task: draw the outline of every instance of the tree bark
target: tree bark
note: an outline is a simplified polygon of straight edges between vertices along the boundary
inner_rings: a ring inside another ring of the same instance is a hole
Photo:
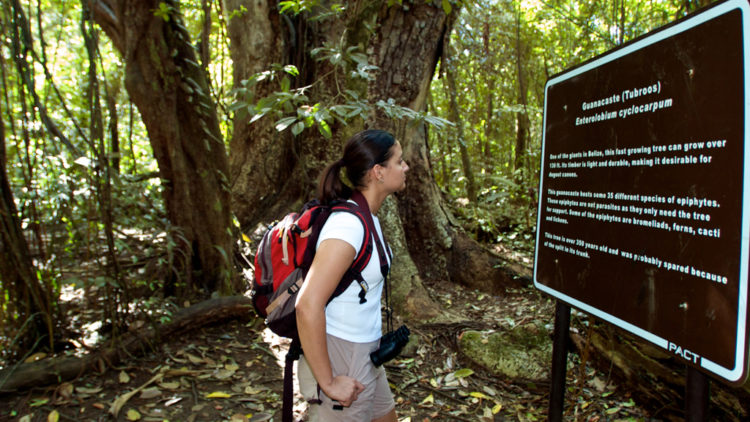
[[[256,73],[269,70],[275,65],[295,65],[300,73],[292,82],[291,88],[308,87],[306,94],[312,103],[330,104],[346,88],[363,92],[365,88],[358,86],[326,60],[316,60],[311,54],[312,49],[326,45],[366,46],[369,35],[365,22],[373,20],[373,7],[381,2],[373,0],[362,1],[347,7],[342,16],[318,19],[317,11],[304,12],[296,16],[278,13],[276,1],[227,0],[225,10],[228,22],[236,87]],[[280,133],[274,128],[277,116],[266,116],[250,124],[251,115],[241,109],[235,113],[230,161],[234,211],[243,227],[251,227],[259,222],[266,223],[296,208],[314,196],[319,175],[327,164],[339,158],[345,141],[351,135],[362,129],[362,123],[356,121],[344,126],[335,121],[331,126],[333,137],[327,140],[314,129],[307,129],[295,137],[288,129]],[[258,83],[247,97],[256,101],[280,89],[278,80]],[[321,2],[320,9],[330,6],[327,2]]]
[[[343,88],[355,90],[371,104],[392,99],[399,105],[419,111],[424,111],[430,82],[442,50],[443,39],[449,31],[457,10],[449,17],[442,8],[423,3],[388,6],[386,2],[372,0],[355,3],[336,19],[316,20],[309,11],[296,16],[279,15],[274,1],[254,2],[234,0],[224,9],[229,23],[236,84],[254,73],[270,69],[272,63],[296,65],[300,72],[294,86],[314,85],[306,91],[311,103],[331,104]],[[407,191],[397,200],[387,200],[379,215],[396,257],[391,276],[395,306],[400,314],[419,319],[432,317],[440,313],[422,285],[422,279],[452,281],[498,293],[515,283],[500,260],[485,251],[464,233],[447,210],[431,173],[426,144],[426,128],[407,121],[395,121],[380,114],[369,120],[366,127],[388,129],[400,140],[411,169],[407,177]],[[244,228],[252,230],[257,223],[267,223],[311,198],[320,172],[327,163],[339,158],[344,140],[365,126],[356,120],[345,126],[334,125],[333,138],[328,140],[308,129],[294,138],[288,131],[279,133],[274,128],[275,118],[268,116],[249,124],[250,116],[241,109],[235,116],[231,153],[232,183],[235,212]],[[367,53],[370,64],[378,67],[374,79],[365,85],[341,74],[336,82],[329,75],[336,70],[326,61],[316,61],[309,54],[314,47],[342,44]],[[278,89],[278,85],[257,84],[251,94],[256,100]]]
[[[234,130],[230,144],[230,155],[229,159],[233,209],[243,227],[250,227],[254,223],[271,221],[286,212],[288,207],[302,196],[302,192],[289,192],[288,187],[293,187],[299,180],[290,183],[297,160],[294,148],[294,141],[289,132],[279,133],[274,128],[274,120],[268,116],[250,124],[251,113],[245,108],[236,110],[233,121]],[[294,53],[288,45],[295,45],[300,39],[295,32],[300,29],[290,18],[279,15],[276,1],[226,0],[224,6],[225,19],[227,23],[231,57],[233,62],[233,78],[236,89],[242,87],[242,82],[259,72],[270,70],[273,64],[291,64]],[[273,81],[263,81],[254,86],[243,100],[250,102],[268,96],[279,87]],[[281,201],[282,191],[289,196]]]
[[[530,126],[530,121],[528,115],[527,93],[526,78],[523,67],[524,45],[521,39],[520,28],[520,9],[516,13],[516,63],[518,91],[518,98],[519,104],[523,109],[516,113],[517,120],[514,169],[517,171],[524,168],[524,160],[528,142]]]
[[[432,281],[451,281],[498,294],[509,286],[517,285],[502,261],[485,250],[462,230],[444,203],[432,175],[426,142],[426,127],[405,121],[395,121],[380,114],[374,120],[375,125],[392,131],[401,142],[406,160],[410,167],[406,190],[398,195],[398,216],[388,217],[403,224],[388,225],[403,228],[409,254],[419,270],[394,279],[394,284],[414,286],[420,284],[420,277]],[[379,68],[375,79],[370,85],[369,96],[373,101],[394,99],[396,104],[416,110],[424,110],[431,79],[458,10],[454,8],[452,15],[446,15],[443,9],[427,2],[407,6],[382,7],[378,19],[378,28],[373,45],[372,59]],[[388,233],[389,239],[397,238],[392,233]]]
[[[101,0],[93,3],[94,17],[123,56],[126,64],[125,85],[132,100],[137,106],[144,121],[164,185],[163,191],[169,220],[175,228],[171,234],[176,246],[172,266],[184,279],[188,291],[202,289],[204,294],[216,291],[226,294],[239,289],[239,283],[232,284],[230,255],[232,250],[229,176],[227,154],[219,127],[216,107],[210,95],[207,74],[199,65],[187,31],[182,24],[176,2],[159,0],[138,1],[116,0]]]
[[[13,360],[37,348],[52,347],[53,337],[61,321],[56,313],[49,293],[37,277],[30,255],[27,243],[23,233],[6,171],[5,125],[0,115],[0,270],[0,275],[5,291],[9,293],[8,298],[0,298],[0,319],[6,322],[0,333],[8,338],[18,337],[11,350],[7,351],[7,357]]]
[[[476,201],[477,197],[477,189],[470,158],[464,135],[464,126],[462,118],[459,111],[455,78],[455,67],[450,56],[450,48],[447,48],[443,58],[443,62],[445,66],[444,76],[446,81],[446,94],[449,99],[451,119],[456,126],[458,144],[461,158],[463,172],[466,179],[466,193],[470,202]]]

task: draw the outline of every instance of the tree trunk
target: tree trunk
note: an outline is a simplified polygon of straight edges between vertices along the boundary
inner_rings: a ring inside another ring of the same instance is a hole
[[[0,115],[0,272],[0,276],[6,292],[10,293],[7,298],[0,298],[0,319],[8,324],[0,330],[0,334],[8,338],[17,338],[13,345],[13,349],[5,352],[7,358],[14,360],[35,349],[47,347],[51,349],[56,328],[55,324],[59,324],[59,314],[55,313],[52,301],[48,292],[37,277],[21,227],[6,171],[5,125]]]
[[[520,32],[520,9],[516,13],[516,64],[518,84],[518,101],[522,109],[516,113],[517,120],[516,137],[514,168],[517,171],[524,168],[524,159],[529,137],[530,123],[528,115],[527,94],[526,80],[523,67],[523,62],[524,50]]]
[[[174,1],[152,0],[147,1],[101,0],[93,4],[95,20],[104,30],[124,57],[126,65],[125,84],[131,98],[138,108],[145,124],[164,185],[163,191],[169,220],[175,228],[171,234],[177,250],[171,267],[184,278],[188,292],[201,288],[205,294],[215,291],[226,294],[241,287],[231,283],[231,264],[229,258],[232,249],[229,175],[226,151],[219,127],[216,107],[210,95],[206,72],[196,61],[196,56]]]
[[[463,122],[462,117],[460,116],[457,97],[457,90],[455,80],[455,68],[450,57],[450,48],[447,48],[442,61],[445,65],[445,71],[444,76],[446,80],[446,94],[449,99],[451,119],[456,126],[458,144],[461,157],[463,172],[466,179],[466,193],[470,202],[476,201],[477,197],[477,189],[470,158],[464,135]]]
[[[229,161],[231,172],[232,208],[244,228],[259,222],[269,222],[288,211],[287,207],[302,196],[302,192],[288,193],[290,198],[280,200],[281,192],[295,184],[288,181],[292,178],[292,170],[298,161],[293,150],[294,142],[289,132],[279,133],[274,128],[274,120],[270,117],[263,118],[250,124],[251,115],[246,108],[236,110],[233,122],[234,132],[231,140]],[[276,1],[225,0],[224,11],[228,29],[235,87],[242,88],[242,81],[247,80],[254,74],[271,69],[272,64],[290,64],[293,53],[288,45],[299,41],[294,24],[290,18],[279,15]],[[257,83],[248,95],[248,101],[266,97],[278,88],[271,80]]]
[[[326,45],[338,45],[343,42],[348,46],[366,45],[369,35],[367,21],[372,21],[374,0],[360,2],[347,8],[343,15],[318,19],[317,12],[304,12],[297,15],[279,14],[276,1],[227,0],[225,10],[227,16],[236,87],[256,73],[269,70],[274,65],[295,65],[300,73],[291,83],[291,88],[310,87],[306,92],[311,104],[319,103],[330,104],[345,89],[364,91],[327,60],[315,60],[311,54],[312,49]],[[243,227],[253,228],[254,224],[268,222],[296,208],[314,196],[319,175],[327,164],[339,158],[345,141],[351,135],[362,129],[362,123],[355,121],[343,126],[336,122],[331,125],[333,136],[327,140],[314,129],[307,129],[295,137],[289,130],[280,132],[275,129],[276,116],[266,116],[252,123],[247,110],[239,109],[235,115],[230,161],[234,211]],[[263,81],[252,88],[247,97],[255,101],[281,90],[279,81]],[[321,9],[330,5],[326,2],[322,2]]]
[[[405,191],[398,195],[398,215],[387,218],[403,223],[387,225],[403,230],[410,255],[419,270],[393,278],[396,285],[417,286],[421,278],[434,281],[451,281],[495,293],[502,293],[506,287],[517,284],[500,260],[486,251],[462,230],[447,208],[432,175],[426,142],[426,127],[405,121],[395,121],[380,114],[375,119],[375,125],[392,131],[401,142],[406,160],[410,167]],[[406,6],[382,7],[378,19],[378,30],[374,40],[372,59],[379,68],[375,79],[370,85],[369,96],[373,101],[394,99],[396,104],[416,110],[424,110],[428,90],[439,58],[458,12],[455,8],[449,17],[442,8],[420,2]],[[398,237],[388,233],[390,240]]]
[[[230,27],[235,83],[239,84],[254,73],[272,68],[271,64],[294,64],[301,71],[294,86],[315,85],[306,92],[312,105],[317,102],[330,104],[343,87],[357,91],[372,104],[392,98],[398,105],[424,111],[430,81],[442,49],[443,40],[457,11],[449,18],[441,8],[421,3],[390,7],[384,2],[371,0],[357,3],[335,19],[315,20],[310,12],[304,12],[294,17],[278,14],[275,2],[255,2],[232,0],[225,8]],[[513,283],[500,262],[467,237],[446,209],[430,170],[423,126],[378,116],[368,123],[368,127],[390,130],[401,142],[410,168],[406,191],[398,200],[387,200],[379,214],[396,259],[391,277],[395,304],[400,314],[416,318],[430,318],[440,313],[422,285],[422,277],[431,280],[451,280],[497,293]],[[310,198],[322,167],[340,156],[344,140],[364,127],[357,121],[333,129],[334,137],[329,141],[307,129],[295,138],[286,131],[280,133],[274,130],[275,119],[268,116],[249,124],[250,116],[241,109],[235,116],[231,153],[232,178],[235,210],[243,227],[252,229],[257,223],[267,223]],[[336,82],[328,76],[335,71],[328,62],[312,60],[310,50],[323,45],[339,45],[343,42],[348,47],[358,47],[369,56],[369,64],[379,66],[374,79],[367,86],[341,74]],[[256,100],[278,89],[278,83],[257,84],[251,93]],[[366,30],[374,27],[374,37]]]

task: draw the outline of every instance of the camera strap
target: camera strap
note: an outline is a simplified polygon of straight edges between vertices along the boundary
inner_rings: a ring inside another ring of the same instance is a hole
[[[383,239],[382,243],[377,230],[371,213],[368,206],[363,214],[368,225],[373,228],[372,232],[380,263],[380,270],[383,277],[386,299],[386,305],[387,333],[393,330],[392,316],[392,311],[390,307],[390,292],[388,278],[390,267],[390,263],[393,259],[392,250],[387,245],[385,235],[383,232]],[[355,190],[351,198],[360,205],[360,200],[354,196],[361,196],[362,203],[367,204],[367,202],[363,195],[359,191]]]

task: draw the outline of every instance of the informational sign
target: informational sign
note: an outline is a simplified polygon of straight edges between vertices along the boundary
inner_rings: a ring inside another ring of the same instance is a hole
[[[748,62],[750,8],[746,0],[721,2],[704,11],[667,26],[548,80],[545,93],[544,128],[534,279],[536,287],[562,301],[648,340],[690,365],[735,385],[743,383],[748,375],[748,266],[750,257],[750,154],[748,150]]]

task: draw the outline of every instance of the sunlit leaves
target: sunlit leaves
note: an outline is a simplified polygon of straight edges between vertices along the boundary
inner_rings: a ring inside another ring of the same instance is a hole
[[[155,16],[162,19],[166,22],[169,22],[171,14],[174,12],[173,7],[165,2],[160,2],[157,8],[153,12]]]

